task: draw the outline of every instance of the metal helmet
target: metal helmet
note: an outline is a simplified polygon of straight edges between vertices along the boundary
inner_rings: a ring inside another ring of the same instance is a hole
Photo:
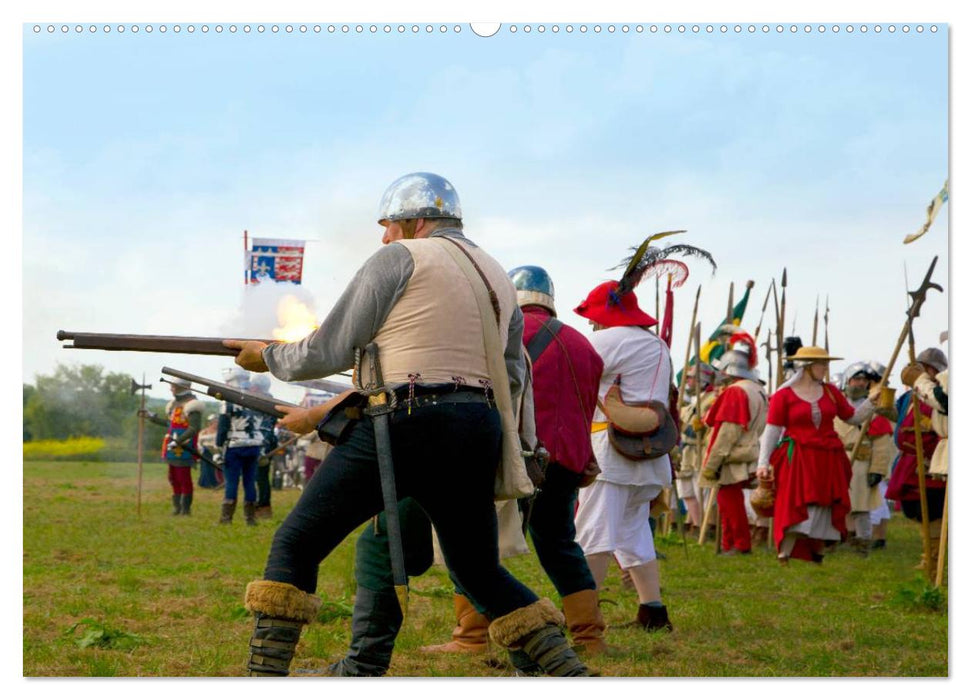
[[[866,363],[874,377],[874,381],[878,381],[882,378],[886,371],[886,365],[873,360],[871,360]]]
[[[743,348],[739,347],[727,351],[714,361],[715,368],[721,373],[730,377],[749,379],[753,381],[759,381],[759,376],[758,372],[752,365],[749,354]]]
[[[877,372],[874,366],[876,363],[860,361],[850,364],[842,373],[839,385],[844,391],[848,388],[850,380],[858,376],[864,376],[869,382],[879,381],[882,376],[882,371]]]
[[[386,222],[408,219],[427,218],[449,218],[462,219],[462,213],[458,194],[450,182],[437,174],[425,172],[418,172],[405,175],[394,181],[384,192],[379,206],[378,221],[382,225]]]
[[[546,309],[556,316],[554,300],[555,296],[553,283],[547,272],[542,267],[526,265],[515,268],[508,273],[517,291],[517,302],[520,307],[528,305],[537,305]]]
[[[173,377],[169,382],[171,385],[179,387],[187,390],[191,390],[191,384],[190,380],[184,378],[178,377]]]
[[[269,393],[271,383],[269,374],[265,372],[255,373],[251,374],[249,385],[252,390],[265,393]]]
[[[700,378],[701,390],[711,386],[714,381],[716,372],[715,368],[710,363],[701,362],[698,366],[698,373]],[[693,358],[687,368],[687,374],[686,379],[694,379],[696,375],[695,362]],[[680,382],[681,373],[678,374],[678,381]]]
[[[223,370],[224,378],[226,383],[237,388],[245,389],[249,387],[250,383],[250,373],[240,367],[235,367]]]
[[[948,361],[946,355],[939,348],[927,348],[919,353],[915,358],[918,363],[925,364],[935,368],[940,372],[948,369]]]

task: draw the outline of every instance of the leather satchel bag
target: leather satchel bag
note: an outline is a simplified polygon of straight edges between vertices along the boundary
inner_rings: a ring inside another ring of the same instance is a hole
[[[678,430],[674,420],[666,405],[661,401],[652,400],[636,404],[624,403],[620,388],[620,376],[607,392],[603,402],[598,401],[599,406],[608,419],[608,438],[611,444],[622,456],[635,461],[644,461],[657,458],[667,454],[678,444]]]

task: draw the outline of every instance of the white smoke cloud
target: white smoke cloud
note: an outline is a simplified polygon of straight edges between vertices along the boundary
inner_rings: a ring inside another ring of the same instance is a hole
[[[311,292],[301,285],[283,281],[265,280],[257,284],[248,285],[243,289],[239,307],[235,315],[220,327],[220,335],[227,337],[273,338],[273,331],[281,326],[282,322],[277,313],[283,299],[288,296],[294,297],[311,311],[318,320],[315,301]]]

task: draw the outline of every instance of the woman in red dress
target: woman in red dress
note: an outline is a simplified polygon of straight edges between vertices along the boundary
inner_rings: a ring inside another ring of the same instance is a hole
[[[849,482],[852,474],[850,462],[833,424],[836,416],[850,424],[859,425],[872,415],[879,393],[876,389],[855,409],[836,386],[825,382],[829,361],[843,358],[832,357],[822,348],[807,345],[785,359],[794,361],[799,370],[770,397],[766,429],[763,433],[757,475],[760,479],[774,476],[776,487],[773,533],[780,563],[786,564],[791,557],[822,563],[824,544],[846,538],[846,516],[850,509]]]

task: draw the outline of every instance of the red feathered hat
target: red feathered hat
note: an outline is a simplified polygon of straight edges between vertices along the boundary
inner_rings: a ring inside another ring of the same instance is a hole
[[[579,315],[605,327],[632,326],[649,326],[657,324],[657,320],[646,313],[639,308],[637,298],[634,292],[630,291],[622,295],[617,294],[618,281],[607,281],[594,288],[588,295],[573,311]]]

